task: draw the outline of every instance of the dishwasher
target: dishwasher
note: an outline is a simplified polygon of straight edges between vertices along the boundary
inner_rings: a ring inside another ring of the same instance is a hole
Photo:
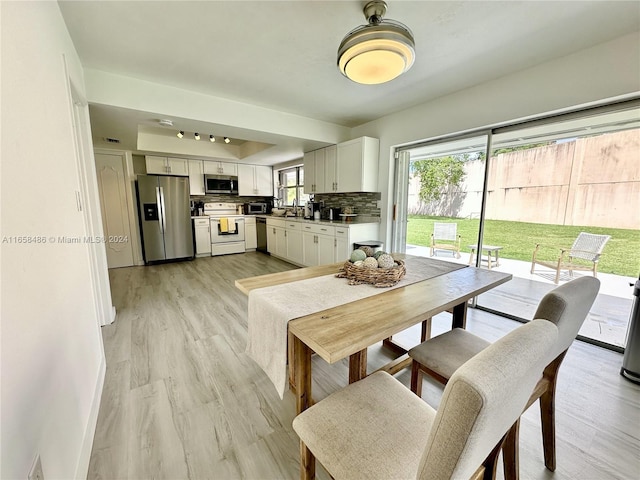
[[[256,250],[262,252],[267,253],[267,235],[266,218],[262,217],[256,217],[257,242]]]

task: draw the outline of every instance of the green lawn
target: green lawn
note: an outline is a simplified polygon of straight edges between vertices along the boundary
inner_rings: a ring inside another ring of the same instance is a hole
[[[640,231],[635,230],[577,226],[565,226],[494,220],[485,221],[484,244],[504,246],[499,255],[503,258],[531,261],[532,254],[536,243],[558,247],[570,247],[580,232],[611,235],[611,239],[606,245],[598,267],[598,271],[637,278],[640,271]],[[462,251],[470,252],[468,245],[477,243],[479,219],[467,219],[429,216],[409,215],[407,233],[407,244],[429,246],[434,222],[448,222],[457,223],[457,231],[461,236]],[[545,251],[551,260],[558,250]]]

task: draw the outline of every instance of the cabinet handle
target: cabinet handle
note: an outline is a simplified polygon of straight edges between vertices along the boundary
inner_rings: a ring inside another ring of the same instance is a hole
[[[334,238],[334,247],[337,247],[337,239]]]
[[[321,231],[327,231],[327,229],[325,228],[321,228]]]
[[[284,236],[287,237],[287,231],[285,229],[284,233]]]

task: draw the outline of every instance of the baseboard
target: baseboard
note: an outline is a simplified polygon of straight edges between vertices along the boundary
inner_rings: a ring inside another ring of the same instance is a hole
[[[86,479],[88,475],[89,466],[99,411],[104,384],[106,371],[106,358],[103,356],[100,364],[96,386],[91,408],[83,441],[76,471],[74,478],[79,479]]]

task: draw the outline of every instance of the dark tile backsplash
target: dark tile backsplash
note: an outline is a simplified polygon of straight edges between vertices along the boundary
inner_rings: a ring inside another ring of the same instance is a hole
[[[353,209],[353,213],[363,216],[380,217],[381,212],[377,202],[381,199],[381,193],[377,192],[371,193],[355,192],[353,193],[319,194],[315,194],[314,199],[315,202],[324,202],[325,208],[343,208],[350,205]]]

